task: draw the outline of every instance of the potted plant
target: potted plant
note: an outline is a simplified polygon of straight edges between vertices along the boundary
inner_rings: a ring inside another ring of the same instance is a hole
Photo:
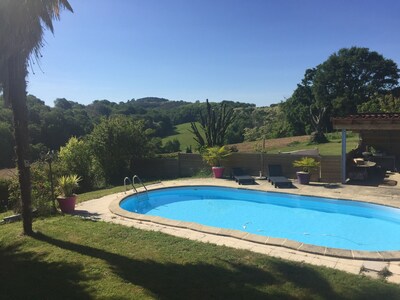
[[[212,168],[213,173],[215,178],[222,178],[224,170],[224,167],[221,166],[221,160],[231,154],[231,151],[229,150],[224,146],[220,147],[216,146],[217,147],[213,147],[207,148],[205,149],[202,155],[203,158]]]
[[[75,189],[79,187],[79,181],[82,179],[77,175],[68,175],[66,176],[62,176],[58,179],[57,184],[58,182],[58,188],[60,195],[57,199],[60,207],[61,211],[65,213],[73,213],[75,209],[76,199],[78,195],[74,194]]]
[[[293,166],[302,169],[302,171],[300,171],[296,172],[297,177],[300,184],[309,184],[311,175],[310,172],[315,169],[319,167],[320,163],[313,158],[309,157],[304,157],[299,160],[297,160],[293,162]]]

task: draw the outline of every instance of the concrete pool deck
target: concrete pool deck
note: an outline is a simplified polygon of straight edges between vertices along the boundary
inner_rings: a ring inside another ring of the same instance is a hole
[[[193,223],[174,221],[161,218],[134,214],[119,209],[118,202],[131,192],[115,194],[77,204],[76,213],[84,217],[107,221],[146,230],[152,230],[194,240],[243,249],[289,260],[324,266],[357,274],[363,274],[374,277],[378,277],[378,273],[386,268],[393,274],[387,277],[388,282],[400,283],[400,251],[382,252],[368,252],[345,250],[331,249],[322,247],[307,245],[283,239],[276,239],[250,234],[244,232],[214,228]],[[147,186],[149,190],[153,189],[170,187],[200,185],[209,185],[288,193],[294,194],[326,197],[338,199],[347,199],[381,204],[400,208],[400,186],[380,187],[374,187],[334,184],[312,183],[308,185],[299,185],[295,183],[295,187],[290,189],[276,189],[268,182],[264,180],[258,180],[256,185],[238,185],[234,180],[208,178],[200,179],[185,179],[165,181]],[[392,174],[390,179],[400,181],[400,174]]]

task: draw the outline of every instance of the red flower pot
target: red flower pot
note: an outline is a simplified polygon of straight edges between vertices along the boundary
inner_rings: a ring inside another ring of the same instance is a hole
[[[224,167],[212,167],[213,175],[214,173],[214,178],[222,178],[223,176],[224,171]]]
[[[75,194],[74,196],[68,197],[59,197],[57,198],[59,205],[60,208],[63,213],[73,213],[75,210],[76,199],[77,197]]]

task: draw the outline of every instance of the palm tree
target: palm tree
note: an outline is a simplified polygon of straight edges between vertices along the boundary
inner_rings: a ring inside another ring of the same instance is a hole
[[[31,182],[30,179],[30,164],[28,126],[28,112],[26,104],[26,77],[28,73],[27,67],[28,67],[30,60],[39,59],[40,55],[40,50],[43,46],[43,36],[45,27],[53,32],[53,19],[60,19],[60,13],[61,9],[69,9],[72,13],[72,8],[67,0],[0,0],[0,85],[2,86],[4,98],[6,103],[11,106],[13,112],[14,132],[16,146],[17,162],[21,192],[23,227],[23,232],[28,235],[32,234]]]

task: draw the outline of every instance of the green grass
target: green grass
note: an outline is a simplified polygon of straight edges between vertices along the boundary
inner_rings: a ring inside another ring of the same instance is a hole
[[[180,147],[181,151],[185,151],[188,146],[192,146],[192,151],[194,151],[197,145],[196,141],[193,139],[194,135],[188,130],[192,128],[191,127],[190,123],[186,123],[178,125],[177,125],[175,130],[177,134],[172,135],[167,137],[163,139],[162,140],[163,146],[168,140],[178,139],[180,143]],[[200,125],[198,122],[197,124],[198,128]]]
[[[123,192],[125,191],[125,186],[117,186],[112,188],[97,190],[93,191],[84,193],[78,195],[77,201],[78,203],[93,199],[101,198],[101,197],[116,193]],[[128,186],[128,188],[131,188],[131,186]]]
[[[327,268],[310,266],[306,264],[290,262],[246,251],[192,241],[155,232],[149,232],[103,222],[95,222],[69,216],[58,216],[33,222],[36,233],[33,237],[20,236],[22,226],[20,222],[0,226],[0,298],[5,299],[186,299],[384,299],[397,299],[400,294],[400,287],[377,280],[350,274]]]
[[[331,137],[329,142],[327,143],[315,145],[309,144],[306,142],[301,142],[295,143],[286,147],[272,148],[268,149],[268,153],[273,153],[271,154],[282,152],[292,151],[306,149],[313,149],[318,148],[321,155],[341,155],[342,146],[341,139],[336,137]],[[359,139],[358,136],[351,136],[346,139],[346,146],[347,152],[357,147]],[[268,139],[265,143],[268,144]]]
[[[78,203],[94,199],[101,198],[101,197],[117,193],[123,192],[127,189],[126,188],[123,184],[122,186],[118,186],[110,188],[102,189],[94,191],[83,193],[78,195],[77,201]],[[146,186],[155,183],[160,182],[158,181],[149,181],[144,183]],[[135,188],[140,188],[143,186],[140,184],[135,184]],[[127,187],[129,191],[130,190],[132,189],[132,185],[128,185]]]

